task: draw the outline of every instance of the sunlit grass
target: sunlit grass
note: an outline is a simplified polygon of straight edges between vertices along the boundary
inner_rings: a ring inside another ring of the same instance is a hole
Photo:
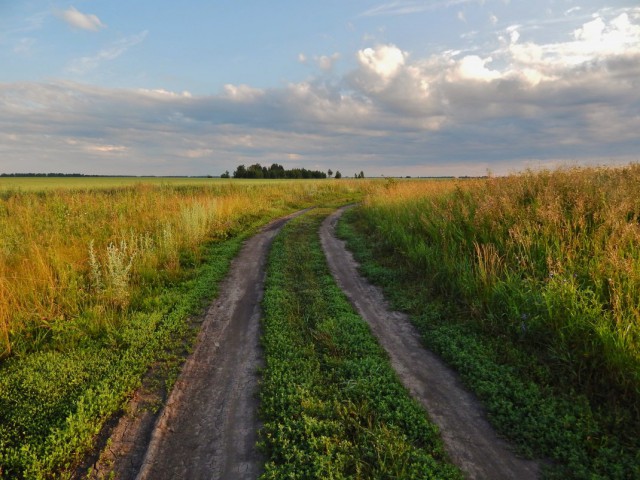
[[[69,187],[73,182],[77,188],[51,188],[35,191],[6,190],[0,193],[0,351],[0,358],[16,351],[33,351],[48,339],[51,325],[81,316],[95,317],[106,323],[116,318],[149,288],[178,278],[181,264],[197,261],[202,245],[208,241],[224,239],[259,219],[288,211],[296,205],[310,205],[317,201],[366,187],[367,182],[342,181],[236,182],[200,179],[196,183],[184,184],[185,179],[177,179],[175,184],[166,183],[166,179],[159,179],[157,184],[137,183],[132,186],[107,187],[110,182],[127,183],[130,179],[84,179],[66,178],[61,181]],[[58,184],[60,179],[36,179],[30,179]]]
[[[616,169],[595,168],[519,174],[504,178],[440,182],[389,182],[386,190],[368,195],[363,207],[349,211],[339,229],[361,264],[364,273],[383,288],[395,307],[408,312],[427,346],[445,359],[483,402],[492,423],[525,454],[553,461],[544,467],[547,478],[610,479],[640,478],[640,382],[639,308],[640,203],[640,165]]]
[[[106,189],[136,186],[142,184],[160,186],[215,186],[221,184],[249,184],[253,185],[264,184],[285,183],[289,180],[263,180],[229,179],[198,177],[0,177],[0,192],[15,191],[37,191],[63,189],[84,190]]]
[[[640,165],[616,169],[596,168],[533,173],[481,180],[424,183],[412,182],[394,183],[366,200],[363,213],[389,248],[402,252],[409,266],[436,290],[453,296],[466,304],[469,314],[487,330],[517,338],[526,337],[528,348],[539,350],[561,375],[587,391],[604,396],[637,397],[640,387],[640,198]]]
[[[199,314],[215,294],[242,242],[268,220],[311,205],[354,202],[376,186],[367,181],[321,181],[257,182],[215,182],[205,185],[138,184],[108,188],[58,188],[33,191],[0,191],[0,367],[0,478],[69,478],[95,444],[104,423],[118,413],[150,369],[159,373],[158,388],[169,388],[184,354],[195,338],[196,327],[188,319]]]

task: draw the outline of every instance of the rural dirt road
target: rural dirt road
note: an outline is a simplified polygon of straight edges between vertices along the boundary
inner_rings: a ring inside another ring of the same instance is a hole
[[[267,254],[273,239],[288,220],[305,212],[304,210],[272,222],[245,243],[237,257],[233,260],[228,275],[220,286],[218,297],[207,311],[193,351],[186,361],[165,406],[154,424],[153,416],[141,409],[137,414],[123,417],[111,437],[111,444],[107,451],[110,458],[96,469],[92,478],[108,477],[112,473],[120,480],[137,479],[141,480],[256,479],[260,474],[263,462],[256,445],[259,422],[257,417],[258,403],[258,368],[262,365],[261,351],[259,347],[260,317]]]
[[[345,247],[344,242],[335,237],[335,225],[346,208],[340,208],[323,222],[320,233],[323,248],[331,270],[337,282],[361,316],[368,322],[375,336],[388,353],[393,367],[408,390],[424,407],[433,421],[438,425],[447,450],[453,462],[458,465],[469,479],[511,479],[526,480],[539,478],[539,468],[536,462],[521,459],[514,455],[505,441],[501,440],[486,420],[484,412],[476,398],[464,389],[455,373],[436,356],[422,346],[419,334],[411,324],[407,316],[390,310],[380,290],[370,284],[357,271],[358,265]]]
[[[302,211],[272,222],[247,242],[231,265],[229,274],[220,287],[218,298],[209,308],[204,318],[193,353],[187,359],[163,410],[156,418],[147,407],[158,399],[135,398],[132,407],[134,412],[121,418],[111,436],[111,442],[89,478],[115,478],[120,480],[209,479],[257,479],[261,472],[262,458],[256,446],[258,428],[258,368],[263,364],[259,347],[260,319],[266,259],[272,240],[288,220],[303,213]],[[418,334],[403,314],[389,311],[381,292],[358,274],[356,262],[334,233],[336,223],[344,208],[327,217],[320,231],[323,248],[335,278],[390,356],[392,364],[409,391],[424,407],[441,430],[445,445],[453,461],[472,479],[535,479],[538,475],[537,463],[517,458],[490,427],[478,402],[462,387],[455,374],[434,355],[423,348]]]

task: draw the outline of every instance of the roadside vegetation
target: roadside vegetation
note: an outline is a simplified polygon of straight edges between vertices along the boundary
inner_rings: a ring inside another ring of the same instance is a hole
[[[140,184],[123,187],[0,191],[0,432],[0,478],[68,478],[88,451],[105,422],[120,410],[150,367],[165,369],[170,380],[194,334],[187,318],[201,312],[206,300],[216,295],[216,287],[245,238],[270,219],[328,200],[345,202],[357,200],[370,185],[356,182],[296,182],[273,184],[219,181],[207,184]]]
[[[382,286],[397,308],[409,311],[426,344],[447,360],[486,404],[491,418],[500,431],[518,443],[522,453],[550,460],[546,473],[552,478],[640,478],[640,196],[640,164],[617,169],[591,168],[532,173],[480,180],[429,182],[388,182],[385,188],[369,195],[362,206],[349,212],[338,227],[361,263],[363,272]]]
[[[260,393],[262,418],[261,445],[267,456],[263,479],[359,478],[444,479],[461,478],[460,472],[448,462],[436,427],[429,422],[424,412],[400,384],[382,348],[378,345],[365,322],[355,312],[331,276],[321,248],[318,233],[320,223],[330,211],[318,209],[289,223],[275,240],[269,259],[264,300],[264,344],[266,361]]]

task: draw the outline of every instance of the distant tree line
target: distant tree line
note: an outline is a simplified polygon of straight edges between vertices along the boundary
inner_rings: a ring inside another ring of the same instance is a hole
[[[79,177],[92,176],[90,175],[86,175],[78,173],[18,173],[1,173],[0,177]]]
[[[192,176],[182,175],[164,175],[160,176],[156,175],[106,175],[92,174],[70,173],[0,173],[0,177],[76,177],[99,178],[214,178],[213,175],[196,175]]]
[[[314,179],[327,178],[327,172],[308,170],[304,168],[296,168],[287,170],[281,165],[274,163],[270,167],[262,166],[258,163],[247,167],[244,165],[239,165],[233,173],[233,178],[266,179]],[[230,178],[228,171],[221,175],[222,178]]]

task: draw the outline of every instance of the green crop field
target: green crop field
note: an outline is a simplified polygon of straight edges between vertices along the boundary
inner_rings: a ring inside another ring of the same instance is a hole
[[[232,179],[193,177],[0,177],[0,196],[2,192],[23,191],[41,191],[61,189],[84,190],[107,189],[136,186],[137,185],[171,186],[213,186],[222,183],[238,185],[245,184],[249,185],[285,183],[289,180],[264,180]],[[313,180],[297,180],[301,182],[313,182]]]

